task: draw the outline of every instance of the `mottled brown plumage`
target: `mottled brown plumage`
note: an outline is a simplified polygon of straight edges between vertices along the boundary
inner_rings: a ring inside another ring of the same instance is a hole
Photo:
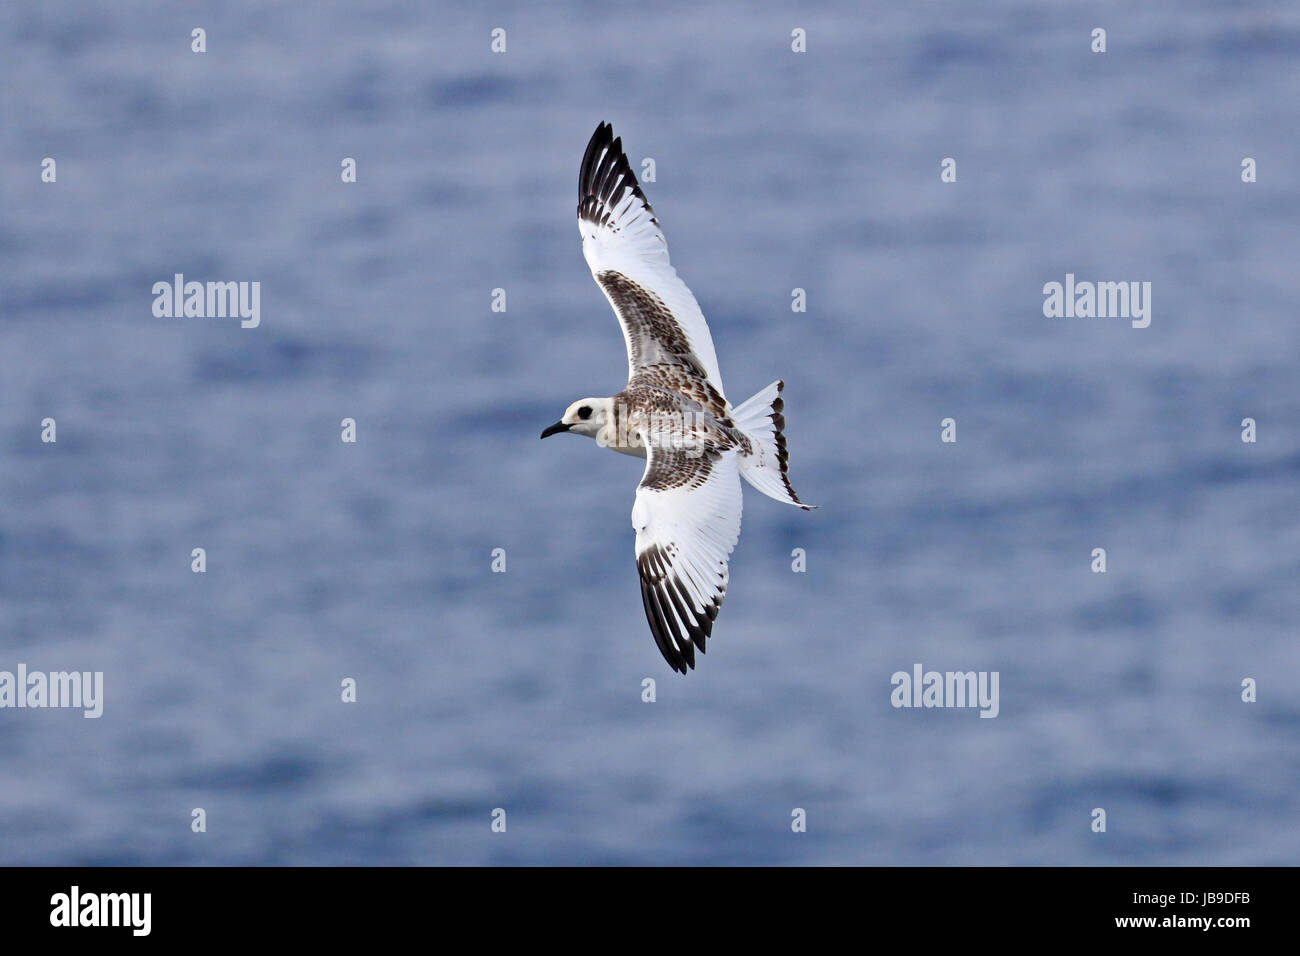
[[[594,275],[623,322],[627,337],[630,365],[638,370],[647,366],[674,365],[689,371],[691,379],[707,381],[707,375],[673,314],[657,296],[619,272],[607,270]]]

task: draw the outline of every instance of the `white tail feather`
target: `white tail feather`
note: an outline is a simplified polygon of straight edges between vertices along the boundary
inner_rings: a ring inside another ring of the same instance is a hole
[[[740,457],[740,474],[750,485],[771,498],[808,510],[817,507],[801,503],[790,484],[787,473],[788,454],[782,429],[784,428],[783,401],[780,397],[784,382],[777,380],[732,410],[731,416],[735,426],[749,437],[754,447],[752,454]]]

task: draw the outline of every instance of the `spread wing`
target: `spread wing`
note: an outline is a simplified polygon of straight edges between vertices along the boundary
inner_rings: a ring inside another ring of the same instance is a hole
[[[695,647],[703,653],[729,581],[728,559],[739,537],[742,503],[737,454],[734,450],[697,449],[694,458],[687,450],[647,446],[647,464],[631,513],[636,534],[635,549],[645,612],[656,643],[669,665],[683,674],[695,666]]]
[[[622,149],[621,139],[614,139],[610,125],[601,123],[589,142],[580,169],[578,216],[584,256],[596,281],[609,300],[621,324],[628,353],[630,380],[639,369],[658,364],[680,365],[709,380],[720,396],[724,394],[710,332],[696,299],[670,263],[665,237]]]

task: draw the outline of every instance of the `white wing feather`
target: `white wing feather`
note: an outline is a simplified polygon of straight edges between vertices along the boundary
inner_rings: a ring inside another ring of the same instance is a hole
[[[584,257],[619,319],[628,349],[630,378],[636,373],[638,352],[634,336],[645,333],[645,328],[632,328],[606,283],[601,281],[601,273],[617,273],[660,301],[672,318],[700,366],[719,395],[724,395],[718,364],[707,323],[697,301],[670,262],[666,239],[623,151],[620,139],[614,139],[610,125],[601,123],[589,144],[580,170],[578,218]]]
[[[695,665],[695,647],[703,651],[729,582],[728,561],[740,535],[742,495],[736,451],[729,451],[693,458],[678,450],[648,447],[647,464],[631,514],[636,536],[635,548],[647,618],[659,648],[670,665],[683,673]]]

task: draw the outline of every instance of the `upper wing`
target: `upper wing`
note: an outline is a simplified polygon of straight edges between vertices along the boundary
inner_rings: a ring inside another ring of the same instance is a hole
[[[693,458],[686,450],[647,446],[647,464],[631,513],[636,535],[635,549],[646,616],[659,649],[672,668],[683,673],[695,666],[695,646],[702,652],[726,592],[729,577],[728,558],[739,537],[742,503],[737,453],[709,448]]]
[[[707,324],[695,298],[670,263],[665,237],[622,149],[621,140],[613,138],[612,127],[602,122],[589,142],[580,170],[578,215],[584,257],[621,322],[628,353],[630,379],[640,367],[664,363],[685,366],[707,378],[720,395],[724,395],[718,365]]]

